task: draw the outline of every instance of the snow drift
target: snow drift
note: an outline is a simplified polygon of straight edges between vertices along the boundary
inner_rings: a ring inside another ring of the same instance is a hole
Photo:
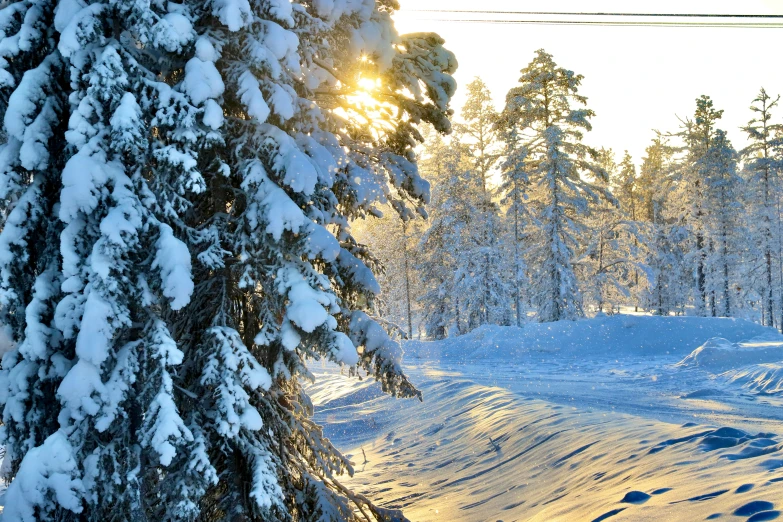
[[[756,364],[747,366],[743,368],[730,370],[720,375],[720,377],[725,379],[731,384],[738,385],[751,392],[761,394],[778,394],[783,392],[783,363],[778,362],[776,363]]]
[[[783,506],[783,443],[779,430],[783,417],[782,398],[773,394],[783,391],[783,362],[783,337],[773,330],[744,320],[685,317],[616,316],[516,327],[482,327],[464,336],[437,342],[406,342],[406,371],[423,392],[424,402],[394,400],[381,394],[377,382],[351,380],[326,364],[309,390],[325,434],[354,460],[356,475],[343,481],[349,487],[380,501],[383,507],[402,509],[410,519],[424,522],[497,520],[564,521],[690,521],[738,516],[751,521],[767,520]]]
[[[419,380],[426,401],[400,401],[368,392],[365,383],[355,383],[360,393],[345,395],[349,379],[336,373],[318,375],[313,391],[322,400],[316,403],[317,421],[326,423],[325,434],[346,451],[355,464],[356,475],[343,479],[346,486],[378,500],[383,507],[401,508],[410,519],[422,522],[498,520],[561,521],[691,521],[709,518],[731,518],[731,514],[768,512],[783,508],[783,442],[779,436],[749,427],[744,429],[658,422],[642,417],[610,412],[593,412],[521,396],[499,388],[440,373]],[[332,400],[326,392],[330,387],[340,390]]]
[[[742,366],[783,361],[783,336],[772,334],[742,342],[732,342],[724,338],[716,337],[708,340],[692,352],[675,366],[679,367],[700,367],[715,372],[738,368]]]
[[[574,355],[615,355],[632,354],[644,356],[675,355],[685,355],[711,338],[719,337],[735,343],[748,339],[763,336],[771,341],[776,339],[783,343],[783,337],[771,329],[746,320],[718,318],[638,316],[616,315],[573,321],[563,321],[552,323],[531,323],[523,327],[483,326],[465,335],[434,342],[410,341],[405,344],[407,357],[422,359],[461,359],[467,361],[494,358],[519,358],[531,353],[544,352]]]

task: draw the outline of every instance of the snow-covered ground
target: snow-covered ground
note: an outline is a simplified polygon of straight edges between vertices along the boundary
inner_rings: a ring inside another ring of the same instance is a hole
[[[483,327],[463,337],[437,342],[408,342],[405,368],[424,393],[424,403],[387,398],[371,380],[358,382],[327,366],[315,370],[317,381],[310,389],[316,408],[316,416],[330,438],[355,461],[356,474],[344,482],[388,507],[401,507],[412,521],[466,520],[497,521],[703,520],[708,519],[760,521],[777,519],[783,509],[783,335],[743,320],[613,316],[570,323],[532,324],[523,328]]]

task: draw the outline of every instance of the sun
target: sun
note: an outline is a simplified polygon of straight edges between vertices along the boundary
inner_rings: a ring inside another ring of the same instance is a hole
[[[370,92],[377,90],[380,86],[380,79],[377,78],[375,79],[365,77],[359,78],[358,85],[363,90]]]
[[[366,70],[360,70],[351,75],[349,79],[340,79],[343,91],[343,102],[332,108],[335,114],[354,125],[375,139],[379,139],[388,132],[393,129],[394,105],[389,102],[389,92],[381,77]]]
[[[381,87],[381,82],[379,78],[374,79],[367,77],[360,77],[356,84],[358,88],[353,96],[351,96],[351,101],[357,105],[367,107],[373,107],[378,105],[379,103],[374,94]]]

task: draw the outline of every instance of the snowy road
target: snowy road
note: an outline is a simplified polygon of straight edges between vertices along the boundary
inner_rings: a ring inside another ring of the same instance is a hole
[[[756,393],[707,367],[675,365],[696,346],[653,355],[629,352],[578,354],[545,350],[505,359],[472,357],[408,357],[405,369],[424,393],[424,403],[389,399],[371,381],[356,382],[329,368],[315,369],[317,382],[310,390],[316,405],[316,418],[331,439],[355,461],[356,475],[343,481],[387,507],[401,507],[412,521],[579,521],[689,521],[709,519],[759,521],[777,519],[783,506],[783,404],[781,394]]]
[[[783,432],[783,398],[779,395],[757,395],[735,386],[728,386],[724,379],[697,368],[674,368],[680,358],[671,356],[657,359],[641,358],[634,360],[595,360],[588,362],[566,359],[559,362],[520,364],[499,367],[493,363],[473,364],[425,363],[420,367],[412,367],[408,369],[415,383],[428,375],[444,371],[460,376],[482,385],[504,388],[524,397],[533,397],[554,404],[577,407],[583,411],[606,411],[624,413],[667,422],[683,424],[688,422]]]

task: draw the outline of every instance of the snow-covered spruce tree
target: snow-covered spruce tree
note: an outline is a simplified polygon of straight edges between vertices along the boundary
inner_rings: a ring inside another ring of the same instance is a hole
[[[597,152],[582,143],[583,132],[592,129],[588,119],[595,113],[587,108],[573,108],[572,105],[586,105],[586,98],[577,93],[583,77],[556,65],[551,55],[540,49],[531,63],[521,71],[520,84],[508,92],[502,118],[505,125],[516,125],[520,132],[519,146],[522,150],[529,180],[529,204],[534,218],[529,237],[527,265],[536,270],[531,279],[531,293],[540,321],[545,322],[576,318],[583,315],[582,298],[574,272],[573,261],[587,231],[585,221],[589,206],[612,197],[606,190],[589,181],[581,174],[590,173],[595,177],[605,179],[607,174],[595,163]]]
[[[713,316],[732,317],[733,288],[736,280],[737,266],[740,260],[739,247],[742,236],[740,215],[743,186],[742,180],[737,173],[737,163],[738,155],[727,138],[725,131],[717,130],[709,148],[703,159],[705,169],[709,174],[705,180],[707,194],[709,202],[706,219],[706,229],[711,247],[706,262],[708,269],[706,285],[711,304],[711,312]]]
[[[503,233],[497,214],[487,212],[487,200],[482,190],[482,178],[475,167],[475,159],[469,147],[454,139],[447,148],[441,141],[432,141],[425,150],[425,165],[437,172],[430,176],[434,183],[429,223],[421,238],[419,260],[416,267],[425,290],[421,299],[426,330],[429,337],[436,338],[463,334],[483,324],[508,324],[511,320],[511,309],[507,301],[509,294],[505,279],[505,260],[502,244],[497,238],[491,238],[488,232]],[[487,274],[487,262],[490,268]]]
[[[760,279],[764,324],[771,327],[774,323],[773,270],[773,257],[777,249],[773,231],[776,218],[776,193],[781,189],[779,152],[781,145],[780,135],[783,130],[783,125],[772,123],[772,111],[778,104],[780,97],[773,98],[762,88],[750,107],[755,116],[743,130],[748,134],[750,145],[742,151],[750,176],[748,180],[749,197],[748,202],[752,207],[748,209],[748,214],[753,217],[749,220],[755,243],[763,259],[764,276]]]
[[[460,267],[465,272],[461,282],[466,300],[468,324],[472,328],[484,324],[507,324],[509,320],[508,313],[510,309],[508,281],[506,276],[502,226],[499,206],[494,200],[495,190],[489,179],[500,157],[500,145],[496,123],[498,116],[494,107],[489,89],[479,77],[467,85],[467,97],[461,113],[462,123],[456,126],[454,139],[466,148],[466,154],[471,170],[469,174],[478,179],[471,186],[478,185],[478,197],[474,203],[475,211],[471,219],[470,232]],[[465,194],[461,197],[469,198],[472,194]]]
[[[508,261],[502,240],[505,235],[502,223],[493,211],[487,212],[487,203],[478,190],[472,194],[467,191],[477,189],[475,171],[469,167],[455,173],[455,180],[461,179],[461,187],[456,199],[447,204],[453,207],[458,207],[468,216],[467,223],[459,240],[461,247],[457,252],[457,270],[454,274],[456,290],[469,331],[484,324],[511,324],[512,318],[511,292],[508,283]],[[474,193],[480,197],[474,198]]]
[[[480,303],[480,292],[466,296],[464,280],[467,271],[471,221],[477,212],[475,203],[480,200],[480,186],[466,158],[467,151],[457,143],[446,144],[437,137],[428,143],[425,152],[427,158],[423,165],[434,183],[429,223],[421,238],[420,245],[420,259],[416,267],[424,287],[421,302],[426,333],[429,338],[438,339],[467,333],[469,327],[465,299]]]
[[[58,188],[65,158],[66,143],[63,136],[67,123],[67,89],[69,78],[53,37],[53,6],[37,6],[29,1],[5,4],[0,13],[2,51],[0,55],[0,108],[4,120],[0,153],[0,328],[10,343],[10,351],[4,356],[0,378],[0,398],[3,408],[0,441],[6,449],[2,472],[13,477],[27,452],[40,445],[58,428],[57,418],[61,408],[54,395],[61,382],[73,353],[73,345],[65,345],[53,324],[61,270],[58,240],[64,225],[52,217],[58,204]],[[68,454],[57,464],[66,474],[72,463]]]
[[[506,208],[506,217],[508,221],[506,247],[510,254],[511,260],[511,288],[513,293],[515,320],[515,326],[522,326],[526,312],[523,293],[528,283],[528,275],[523,253],[527,239],[526,234],[530,224],[530,215],[527,203],[527,193],[529,180],[526,170],[527,150],[520,146],[522,138],[517,123],[500,120],[496,123],[500,130],[504,146],[504,156],[501,165],[501,172],[502,180],[499,190],[501,197],[501,202]]]
[[[586,223],[590,231],[589,237],[574,264],[586,301],[595,307],[598,313],[613,313],[620,305],[626,303],[630,294],[628,288],[632,283],[633,265],[634,261],[632,239],[635,235],[635,229],[618,205],[616,201],[606,200],[590,207]],[[615,183],[619,174],[613,151],[602,147],[598,152],[598,164],[609,177],[593,179],[594,183],[605,190]]]
[[[390,17],[395,2],[358,2],[348,6],[319,1],[292,4],[284,0],[90,4],[65,0],[49,3],[11,2],[0,12],[4,133],[0,179],[3,220],[0,235],[0,320],[7,325],[17,347],[3,358],[0,380],[7,479],[5,520],[266,520],[402,519],[339,486],[338,475],[352,469],[309,419],[312,408],[301,387],[307,357],[324,357],[364,369],[397,397],[419,395],[400,370],[398,347],[363,310],[378,291],[371,254],[351,237],[350,220],[371,213],[376,202],[386,201],[408,218],[428,200],[428,186],[417,173],[413,153],[421,121],[447,133],[455,60],[435,34],[396,35]],[[366,73],[377,78],[378,118],[368,118],[359,84]]]
[[[642,296],[642,306],[659,315],[666,315],[681,310],[685,304],[683,300],[690,287],[690,271],[685,262],[685,253],[682,248],[687,232],[681,224],[675,220],[667,219],[669,205],[671,205],[672,179],[675,166],[673,160],[674,151],[665,138],[658,135],[646,149],[646,155],[643,160],[637,185],[639,200],[639,224],[645,252],[644,264],[646,268],[648,285]]]
[[[703,95],[696,100],[696,109],[693,119],[687,119],[684,123],[684,128],[679,134],[684,140],[686,154],[680,165],[675,189],[672,195],[673,204],[670,209],[672,218],[677,219],[689,230],[692,238],[684,248],[693,263],[694,271],[692,293],[696,315],[703,316],[710,314],[709,297],[706,287],[707,277],[706,258],[710,249],[706,236],[705,216],[708,197],[704,180],[710,175],[705,157],[714,137],[716,129],[715,124],[722,116],[723,110],[716,110],[710,97]]]
[[[374,507],[365,499],[342,488],[337,475],[352,470],[309,419],[312,409],[299,381],[308,375],[303,358],[322,357],[362,367],[380,381],[384,390],[402,398],[419,395],[402,374],[397,346],[361,308],[370,306],[379,289],[371,270],[372,256],[351,234],[350,220],[375,213],[375,202],[388,202],[405,221],[428,200],[428,184],[417,175],[413,148],[421,137],[415,125],[428,121],[441,133],[449,129],[447,104],[456,87],[450,75],[457,63],[436,35],[417,34],[397,39],[390,18],[393,2],[366,2],[350,5],[316,2],[283,10],[280,2],[264,2],[238,21],[238,30],[215,36],[216,64],[225,84],[226,143],[221,160],[229,172],[214,172],[209,195],[197,203],[201,210],[191,225],[205,231],[204,252],[210,256],[197,280],[192,315],[177,329],[186,336],[196,324],[212,324],[201,337],[187,340],[198,361],[183,379],[198,399],[191,410],[196,418],[208,412],[202,422],[219,481],[203,501],[209,516],[275,519],[397,518],[401,515]],[[244,361],[256,361],[269,371],[273,381],[259,384]],[[230,252],[212,261],[212,251]],[[226,23],[231,31],[231,9],[226,10]]]
[[[173,220],[156,209],[169,203],[164,195],[154,196],[150,184],[155,156],[170,138],[168,130],[151,136],[148,125],[158,110],[167,112],[173,127],[183,132],[191,115],[148,63],[167,68],[194,36],[187,9],[157,12],[145,5],[19,2],[7,3],[0,16],[4,135],[0,175],[4,211],[0,244],[0,320],[9,326],[17,348],[4,356],[0,373],[0,401],[3,407],[2,443],[8,448],[3,472],[11,481],[6,498],[5,520],[31,521],[79,519],[143,520],[142,489],[155,490],[162,476],[147,470],[164,467],[194,439],[176,409],[170,368],[183,360],[164,316],[187,305],[192,292],[191,261],[186,245],[174,235]],[[165,181],[196,190],[201,178],[185,170]],[[171,140],[170,155],[188,153]]]
[[[612,181],[612,191],[617,199],[625,224],[625,229],[621,232],[624,244],[628,247],[628,259],[631,263],[638,264],[643,263],[644,254],[642,252],[645,246],[642,240],[643,232],[643,227],[640,223],[640,210],[641,205],[636,167],[630,154],[626,150],[618,167],[618,173]],[[646,285],[645,272],[638,267],[634,267],[629,275],[628,292],[636,310],[641,300],[642,288]]]

